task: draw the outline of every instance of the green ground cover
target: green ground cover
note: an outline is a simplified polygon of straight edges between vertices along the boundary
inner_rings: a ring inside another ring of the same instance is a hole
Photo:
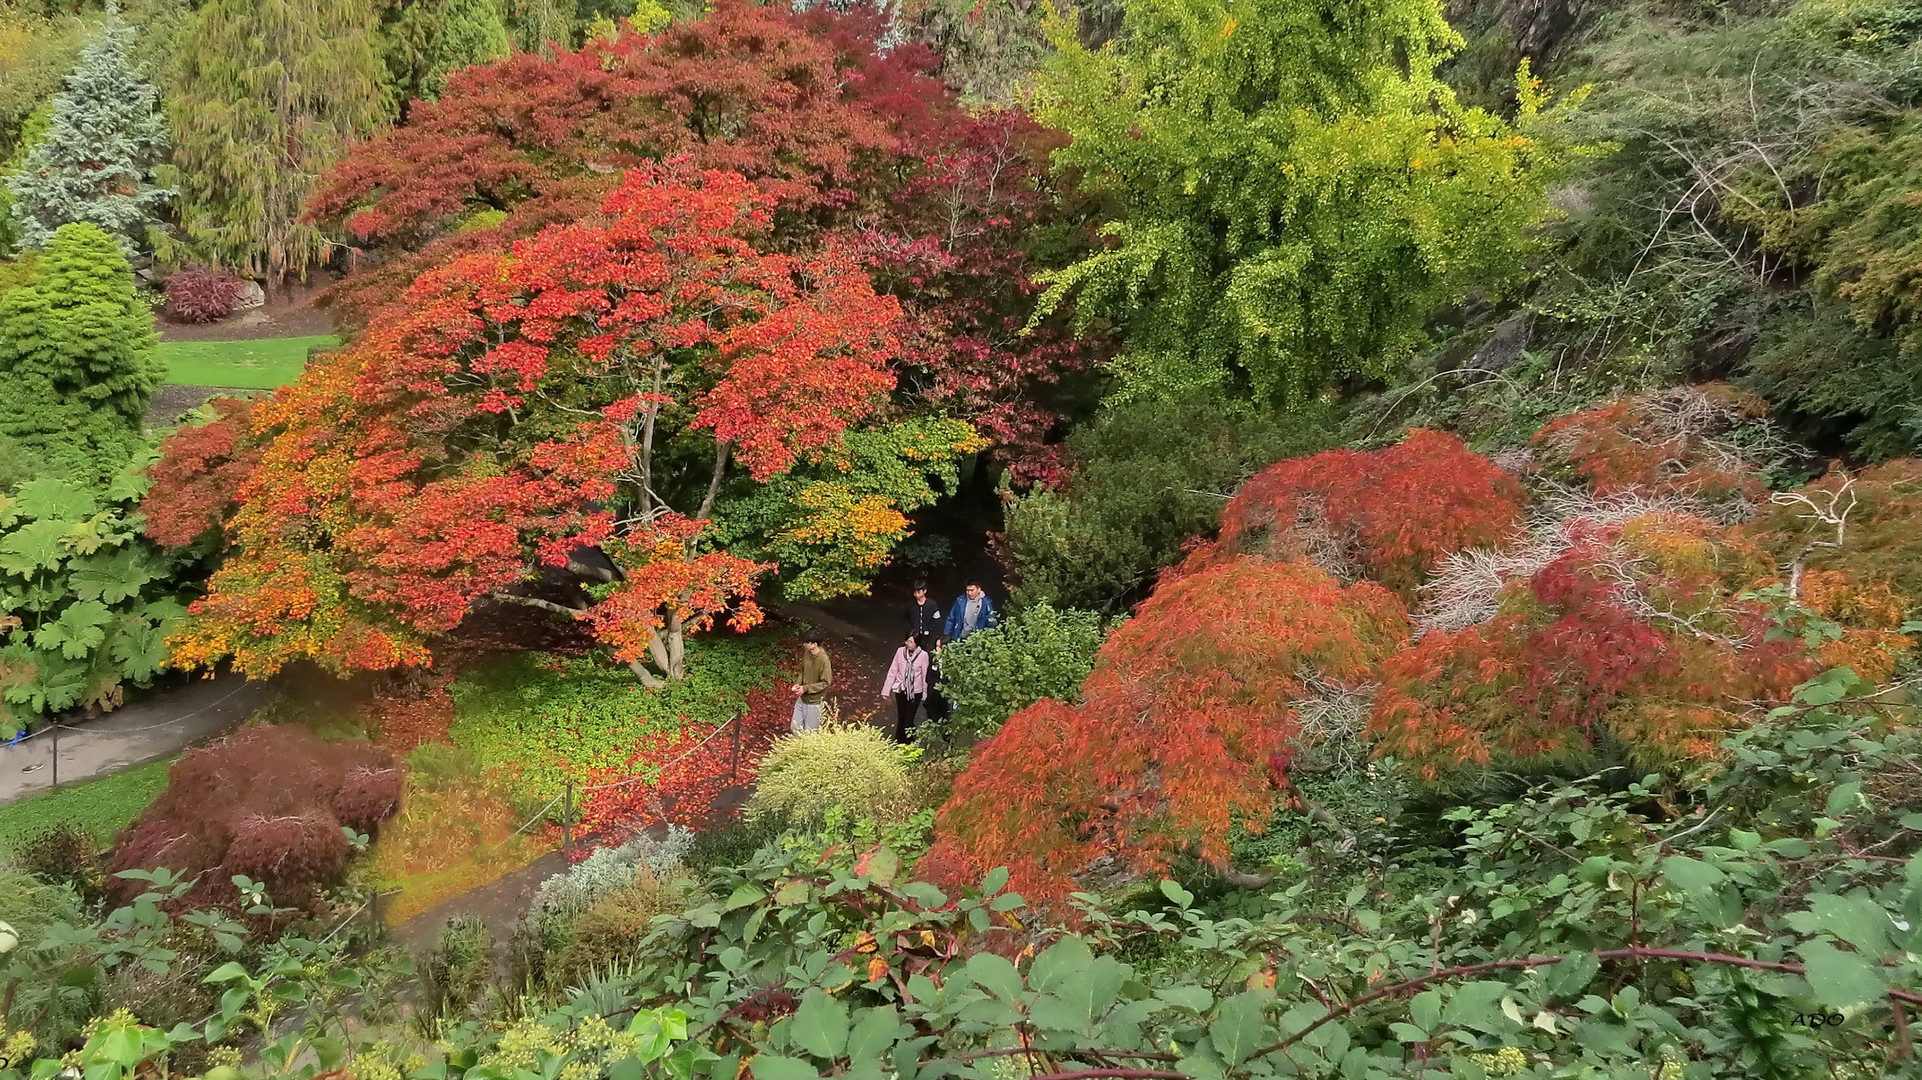
[[[166,366],[168,382],[177,385],[226,387],[252,389],[271,389],[292,381],[302,371],[312,346],[333,347],[340,341],[331,335],[230,341],[161,342],[155,353]]]
[[[625,666],[598,659],[524,653],[501,656],[461,675],[451,688],[456,715],[448,734],[453,743],[473,753],[485,768],[513,771],[524,796],[548,799],[561,793],[568,775],[583,779],[591,770],[620,768],[648,741],[692,724],[719,725],[743,709],[747,690],[773,682],[781,637],[771,631],[741,636],[717,636],[688,642],[688,678],[656,690],[647,690]]]
[[[146,764],[115,774],[64,786],[0,807],[0,851],[5,851],[60,822],[73,822],[91,830],[104,846],[164,790],[172,758]]]

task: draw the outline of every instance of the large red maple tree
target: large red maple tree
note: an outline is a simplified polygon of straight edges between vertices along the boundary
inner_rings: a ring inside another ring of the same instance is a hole
[[[224,527],[233,546],[176,639],[177,662],[202,665],[226,656],[254,675],[304,657],[337,671],[427,662],[430,636],[451,629],[482,599],[539,606],[582,619],[650,684],[684,674],[683,635],[725,617],[738,629],[758,621],[753,584],[770,567],[702,541],[727,478],[763,483],[834,447],[851,426],[874,415],[892,390],[898,304],[876,293],[852,258],[836,248],[795,256],[761,249],[776,200],[737,173],[666,166],[633,170],[585,221],[550,228],[499,253],[468,254],[425,274],[348,349],[315,362],[299,381],[251,410],[258,455]],[[599,581],[586,588],[560,580],[545,592],[523,588],[549,566]],[[201,504],[214,500],[186,466],[169,483]],[[209,470],[227,466],[233,455],[201,454]]]
[[[912,44],[879,45],[888,25],[880,8],[793,10],[741,0],[718,0],[704,16],[643,34],[630,29],[547,57],[525,54],[453,75],[438,101],[416,105],[403,125],[358,147],[330,174],[310,207],[315,219],[342,230],[379,260],[336,286],[333,302],[350,323],[368,319],[425,269],[467,253],[499,250],[507,243],[590,212],[623,170],[680,155],[696,168],[721,168],[744,175],[774,199],[770,244],[789,253],[837,246],[860,259],[879,287],[903,304],[900,397],[922,411],[972,420],[1021,463],[1023,479],[1046,478],[1049,458],[1040,448],[1062,411],[1086,396],[1074,379],[1099,356],[1100,346],[1076,341],[1055,321],[1026,332],[1036,290],[1029,273],[1038,246],[1078,242],[1067,201],[1053,185],[1046,159],[1059,138],[1017,111],[966,107],[935,77],[933,55]]]
[[[1075,877],[1108,862],[1112,869],[1141,873],[1164,872],[1173,856],[1186,850],[1225,868],[1230,828],[1237,819],[1259,828],[1270,816],[1302,727],[1298,704],[1312,696],[1307,679],[1359,684],[1408,637],[1408,616],[1395,595],[1371,581],[1345,586],[1303,559],[1281,563],[1244,555],[1164,583],[1102,647],[1079,706],[1046,700],[1016,714],[976,752],[937,819],[938,841],[919,871],[956,885],[974,882],[993,866],[1009,866],[1012,886],[1029,897],[1059,898],[1072,888]]]

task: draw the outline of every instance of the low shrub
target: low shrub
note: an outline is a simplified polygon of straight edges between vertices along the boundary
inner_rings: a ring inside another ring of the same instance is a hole
[[[493,978],[492,936],[484,922],[472,915],[459,915],[449,919],[419,968],[429,996],[429,1007],[435,1017],[464,1018],[485,996]]]
[[[770,810],[749,819],[736,820],[696,834],[684,859],[685,866],[698,875],[722,868],[741,866],[748,862],[756,852],[779,838],[790,824],[786,815]]]
[[[604,847],[596,850],[580,863],[566,871],[549,877],[540,887],[530,908],[530,916],[577,917],[615,890],[631,884],[637,871],[663,877],[679,865],[693,843],[695,833],[677,825],[669,825],[661,838],[643,834],[617,847]]]
[[[644,869],[631,870],[627,883],[605,895],[567,926],[563,945],[546,958],[542,972],[547,985],[556,989],[582,985],[596,976],[604,977],[628,964],[655,916],[680,912],[686,899],[681,890]]]
[[[11,858],[18,867],[46,881],[68,885],[85,895],[91,895],[101,888],[104,880],[101,870],[101,846],[92,831],[74,821],[61,821],[18,843]]]
[[[181,323],[205,323],[217,321],[232,314],[244,284],[241,279],[224,270],[194,263],[177,271],[166,279],[163,289],[165,297],[164,315],[171,321]]]
[[[362,741],[323,742],[301,726],[251,726],[207,747],[186,752],[172,768],[166,790],[120,835],[109,871],[165,867],[201,878],[183,900],[189,907],[232,900],[231,877],[240,873],[264,883],[277,903],[311,904],[319,887],[340,881],[350,849],[342,828],[370,834],[398,808],[402,777],[390,753]],[[121,881],[112,886],[125,899],[139,891],[139,883]]]
[[[817,818],[831,806],[840,806],[853,818],[879,818],[902,802],[909,790],[908,766],[919,751],[899,746],[878,728],[862,725],[838,725],[778,738],[759,764],[759,783],[747,806],[750,818],[776,813],[798,821]]]
[[[1014,614],[997,627],[975,633],[942,649],[940,692],[954,709],[948,718],[921,726],[921,742],[976,739],[990,735],[1017,711],[1045,698],[1071,702],[1079,700],[1080,685],[1090,672],[1107,627],[1100,613],[1056,609],[1044,601]]]

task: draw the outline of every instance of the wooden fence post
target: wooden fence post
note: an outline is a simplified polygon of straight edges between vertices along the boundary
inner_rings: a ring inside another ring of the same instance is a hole
[[[746,714],[744,710],[733,719],[732,746],[730,764],[730,779],[738,779],[738,769],[742,740],[742,724]]]
[[[562,851],[564,862],[571,862],[571,847],[574,805],[574,783],[570,778],[566,785],[563,810],[563,844]]]

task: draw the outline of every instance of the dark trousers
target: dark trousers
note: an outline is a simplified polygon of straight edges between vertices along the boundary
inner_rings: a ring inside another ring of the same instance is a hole
[[[905,744],[911,741],[917,714],[923,702],[923,696],[897,692],[893,696],[897,710],[897,723],[895,731],[895,738],[897,742]]]

